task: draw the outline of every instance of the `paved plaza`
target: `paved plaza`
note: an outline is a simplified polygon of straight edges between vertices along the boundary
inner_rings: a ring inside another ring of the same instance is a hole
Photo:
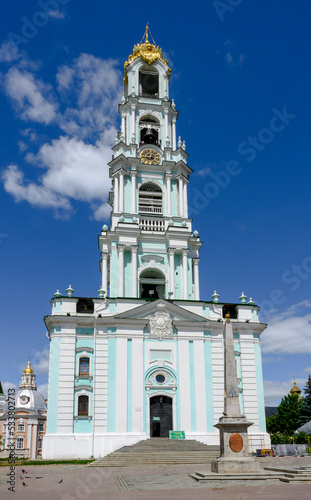
[[[47,466],[27,466],[28,474],[22,474],[23,466],[16,467],[16,493],[8,491],[7,477],[8,467],[0,467],[0,500],[10,499],[71,500],[117,500],[121,499],[126,500],[164,500],[174,498],[181,500],[191,499],[248,500],[258,499],[311,500],[311,483],[301,484],[287,484],[283,483],[254,485],[245,484],[230,486],[220,481],[211,485],[201,484],[189,476],[197,470],[206,471],[210,470],[210,466],[204,465],[192,465],[157,467],[89,468],[83,465],[51,465]],[[287,458],[262,459],[260,464],[287,467],[311,466],[311,457],[299,458],[285,457]],[[23,482],[28,486],[23,486]]]

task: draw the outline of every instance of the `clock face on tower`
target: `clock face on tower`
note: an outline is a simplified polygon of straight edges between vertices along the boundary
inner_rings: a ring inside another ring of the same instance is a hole
[[[161,158],[159,153],[152,149],[144,149],[140,154],[140,158],[143,164],[155,165],[159,164]]]

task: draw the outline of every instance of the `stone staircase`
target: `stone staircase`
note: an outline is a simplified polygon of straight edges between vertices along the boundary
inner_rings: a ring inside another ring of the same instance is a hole
[[[201,464],[208,464],[220,455],[220,451],[219,446],[209,446],[195,440],[173,440],[166,438],[154,438],[141,441],[134,445],[121,448],[102,458],[95,461],[88,465],[90,467],[127,467],[155,465],[159,466],[164,465]]]

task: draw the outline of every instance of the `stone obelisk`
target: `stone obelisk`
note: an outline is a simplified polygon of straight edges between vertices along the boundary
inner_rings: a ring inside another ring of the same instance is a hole
[[[212,462],[211,467],[212,472],[225,473],[248,472],[256,472],[260,470],[259,463],[255,462],[254,458],[249,456],[248,439],[248,427],[254,423],[247,420],[246,416],[241,414],[238,386],[236,363],[235,359],[233,333],[232,325],[229,314],[226,315],[224,338],[225,347],[224,360],[224,375],[225,383],[224,406],[224,411],[223,415],[215,426],[220,432],[220,446],[221,456]]]

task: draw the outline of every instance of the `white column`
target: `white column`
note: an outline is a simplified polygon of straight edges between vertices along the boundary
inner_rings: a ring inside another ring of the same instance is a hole
[[[132,104],[131,107],[131,143],[134,136],[135,137],[136,137],[135,130],[135,104]]]
[[[121,170],[120,172],[120,176],[119,193],[119,212],[122,213],[124,212],[124,170]]]
[[[166,192],[167,196],[166,198],[167,202],[166,213],[167,216],[171,216],[172,215],[171,202],[171,179],[172,175],[171,173],[167,173],[166,176]]]
[[[164,139],[165,143],[164,146],[167,146],[167,140],[169,140],[168,131],[168,111],[166,108],[164,111]]]
[[[187,300],[188,298],[188,260],[187,256],[188,252],[188,249],[182,249],[182,259],[183,279],[183,299]]]
[[[183,216],[186,218],[188,218],[188,205],[187,188],[187,184],[188,184],[187,180],[184,179],[184,184],[183,201]]]
[[[134,214],[137,212],[136,207],[136,179],[137,171],[135,170],[131,170],[131,213]]]
[[[183,177],[181,174],[178,178],[179,184],[179,216],[182,217],[184,216],[183,211]]]
[[[132,288],[131,292],[132,297],[137,297],[137,256],[138,246],[136,245],[132,245],[131,248],[132,253],[131,256],[131,261],[132,281]]]
[[[117,213],[119,212],[119,175],[117,172],[114,177],[114,212]]]
[[[108,285],[107,280],[108,282],[108,274],[107,267],[108,253],[103,252],[101,253],[102,259],[102,287],[105,292],[107,298],[107,293]]]
[[[32,428],[33,426],[28,419],[27,424],[28,424],[27,431],[27,444],[25,441],[26,441],[24,437],[24,449],[25,448],[27,447],[29,450],[29,458],[32,458]],[[25,436],[26,438],[26,433]]]
[[[173,388],[173,399],[172,403],[173,407],[173,430],[177,430],[177,409],[176,392],[176,388]]]
[[[126,123],[125,121],[126,117],[125,119],[125,114],[121,114],[121,133],[124,137],[124,142],[126,142],[126,134],[125,123]]]
[[[118,247],[118,296],[123,298],[124,294],[124,253],[125,245],[118,244],[117,249]]]
[[[175,272],[174,259],[174,255],[175,249],[171,248],[168,249],[169,259],[169,271],[170,275],[169,286],[169,292],[171,292],[171,294],[169,296],[170,299],[173,299],[175,296]]]
[[[172,121],[172,149],[175,150],[176,150],[176,118],[173,118]]]
[[[33,425],[32,442],[32,449],[31,458],[34,459],[36,458],[37,446],[37,423],[34,423]]]
[[[147,406],[146,425],[147,426],[146,433],[148,438],[150,438],[150,389],[146,387]]]
[[[200,300],[199,285],[199,263],[200,259],[198,258],[194,258],[193,261],[194,280],[194,300]]]

